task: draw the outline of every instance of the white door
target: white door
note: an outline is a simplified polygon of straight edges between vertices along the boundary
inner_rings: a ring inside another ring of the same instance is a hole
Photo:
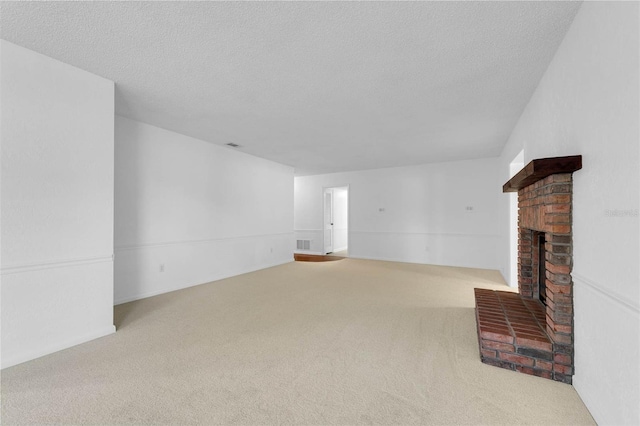
[[[333,189],[325,189],[324,192],[324,254],[333,253]]]

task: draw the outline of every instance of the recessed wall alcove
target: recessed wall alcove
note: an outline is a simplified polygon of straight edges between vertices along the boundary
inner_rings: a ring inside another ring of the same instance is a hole
[[[574,371],[573,284],[571,273],[573,264],[572,229],[572,207],[573,173],[582,168],[582,159],[580,155],[533,160],[503,186],[503,192],[518,192],[518,293],[480,289],[475,289],[477,326],[481,361],[488,364],[571,384]]]

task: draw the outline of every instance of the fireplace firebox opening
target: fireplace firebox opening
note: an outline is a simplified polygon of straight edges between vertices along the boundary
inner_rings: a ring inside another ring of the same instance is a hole
[[[537,291],[537,297],[546,307],[546,266],[545,233],[537,233],[537,247],[538,257],[537,280],[538,286]]]

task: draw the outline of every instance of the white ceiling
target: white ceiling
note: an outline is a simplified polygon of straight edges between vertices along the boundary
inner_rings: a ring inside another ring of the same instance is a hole
[[[1,38],[115,81],[117,114],[218,144],[237,143],[244,152],[294,166],[298,175],[386,167],[493,156],[497,157],[581,4],[572,2],[58,2],[1,2]]]

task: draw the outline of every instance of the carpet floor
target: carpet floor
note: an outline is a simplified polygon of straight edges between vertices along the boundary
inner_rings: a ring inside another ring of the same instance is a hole
[[[321,263],[295,262],[114,307],[117,333],[1,371],[2,424],[298,424],[302,425],[369,424],[545,424],[595,424],[572,386],[481,364],[475,324],[473,287],[508,290],[497,271],[350,259]]]

